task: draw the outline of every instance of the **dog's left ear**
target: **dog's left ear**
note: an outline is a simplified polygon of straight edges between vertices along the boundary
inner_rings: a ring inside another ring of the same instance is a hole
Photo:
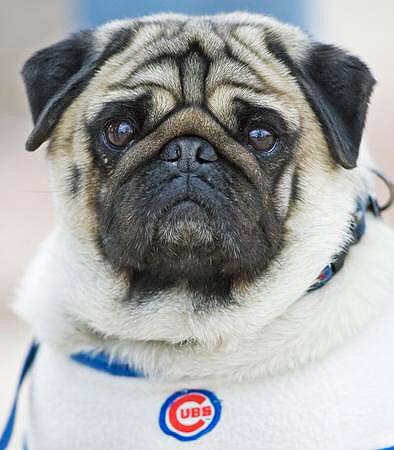
[[[69,38],[41,50],[34,54],[25,64],[22,70],[22,76],[25,83],[26,89],[34,124],[34,128],[26,143],[26,150],[33,151],[49,138],[52,131],[64,111],[83,90],[99,68],[108,58],[128,45],[132,35],[132,29],[120,29],[115,33],[102,49],[97,49],[93,31],[83,31],[73,34]]]
[[[369,100],[375,81],[368,67],[356,57],[350,55],[341,49],[331,45],[315,43],[310,50],[297,76],[311,106],[318,117],[322,126],[323,132],[330,148],[331,153],[335,161],[347,169],[356,168],[360,142],[365,122]]]
[[[76,97],[81,91],[85,80],[89,79],[95,66],[94,62],[95,58],[90,55],[92,51],[92,32],[85,31],[73,35],[67,39],[37,52],[25,63],[22,72],[34,124],[34,128],[26,143],[26,149],[30,151],[36,150],[49,136],[63,111]]]

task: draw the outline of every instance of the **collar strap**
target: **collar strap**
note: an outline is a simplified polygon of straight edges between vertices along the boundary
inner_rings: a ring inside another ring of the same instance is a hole
[[[367,211],[371,212],[375,217],[379,217],[382,210],[375,198],[370,195],[369,194],[366,201],[359,200],[357,203],[357,207],[352,216],[350,224],[350,233],[351,237],[349,241],[342,250],[333,256],[331,261],[323,269],[313,283],[307,290],[307,292],[312,292],[326,285],[334,276],[337,273],[341,270],[351,247],[359,242],[365,232],[366,226],[365,216]]]

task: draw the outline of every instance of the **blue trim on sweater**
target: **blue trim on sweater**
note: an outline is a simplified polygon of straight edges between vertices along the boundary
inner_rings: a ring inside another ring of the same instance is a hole
[[[133,377],[144,377],[143,373],[139,372],[128,365],[117,361],[112,361],[107,354],[102,352],[98,353],[85,353],[81,352],[70,356],[71,359],[80,364],[88,367],[114,376]],[[14,430],[18,401],[21,388],[26,377],[31,369],[37,354],[40,345],[37,342],[33,341],[26,356],[17,386],[12,405],[4,430],[0,438],[0,450],[6,450],[8,447]],[[27,450],[27,445],[25,441],[23,445],[24,450]]]
[[[86,366],[95,370],[107,373],[114,376],[129,377],[144,377],[145,375],[127,364],[111,359],[106,353],[102,352],[97,353],[93,352],[82,352],[71,355],[71,359],[78,363]]]
[[[7,449],[11,439],[15,424],[16,415],[19,396],[22,385],[25,378],[29,372],[35,359],[39,345],[33,341],[27,354],[25,360],[19,379],[16,390],[13,403],[3,432],[0,438],[0,450],[4,450]]]

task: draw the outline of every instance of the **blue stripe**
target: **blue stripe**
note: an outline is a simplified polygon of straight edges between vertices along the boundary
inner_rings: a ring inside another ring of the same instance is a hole
[[[128,364],[119,362],[111,359],[107,354],[103,352],[95,353],[89,353],[82,352],[71,355],[71,359],[74,361],[98,371],[104,372],[115,376],[130,377],[144,377],[145,375],[141,372],[128,365]]]
[[[24,380],[26,376],[31,368],[37,353],[39,347],[37,343],[33,341],[25,359],[16,390],[13,403],[3,432],[0,439],[0,450],[6,450],[10,442],[14,428],[17,409],[18,400],[21,388]]]

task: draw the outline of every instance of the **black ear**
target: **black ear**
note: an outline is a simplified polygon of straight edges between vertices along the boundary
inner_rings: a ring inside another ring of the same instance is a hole
[[[314,44],[302,69],[304,91],[314,111],[319,118],[334,159],[345,168],[352,168],[356,167],[360,143],[364,127],[369,100],[375,81],[368,67],[359,59],[332,45]]]
[[[33,120],[35,126],[26,143],[26,148],[31,151],[37,149],[48,137],[54,126],[59,119],[61,114],[71,103],[82,90],[84,84],[91,74],[93,57],[92,55],[93,41],[91,32],[85,31],[73,35],[69,38],[37,52],[26,62],[22,70],[22,76],[25,84]]]
[[[368,67],[360,60],[335,46],[318,43],[313,43],[302,62],[295,62],[291,59],[277,35],[269,32],[266,37],[267,46],[276,57],[288,66],[292,75],[297,79],[308,101],[319,120],[324,134],[334,160],[347,169],[356,167],[360,143],[364,126],[369,100],[375,81]]]
[[[112,37],[103,49],[99,51],[95,48],[94,32],[84,31],[74,34],[70,38],[39,51],[32,56],[25,64],[22,71],[34,124],[34,128],[26,143],[26,150],[35,151],[43,142],[47,140],[63,112],[83,90],[96,71],[104,62],[108,58],[128,44],[131,36],[131,29],[119,29]]]

